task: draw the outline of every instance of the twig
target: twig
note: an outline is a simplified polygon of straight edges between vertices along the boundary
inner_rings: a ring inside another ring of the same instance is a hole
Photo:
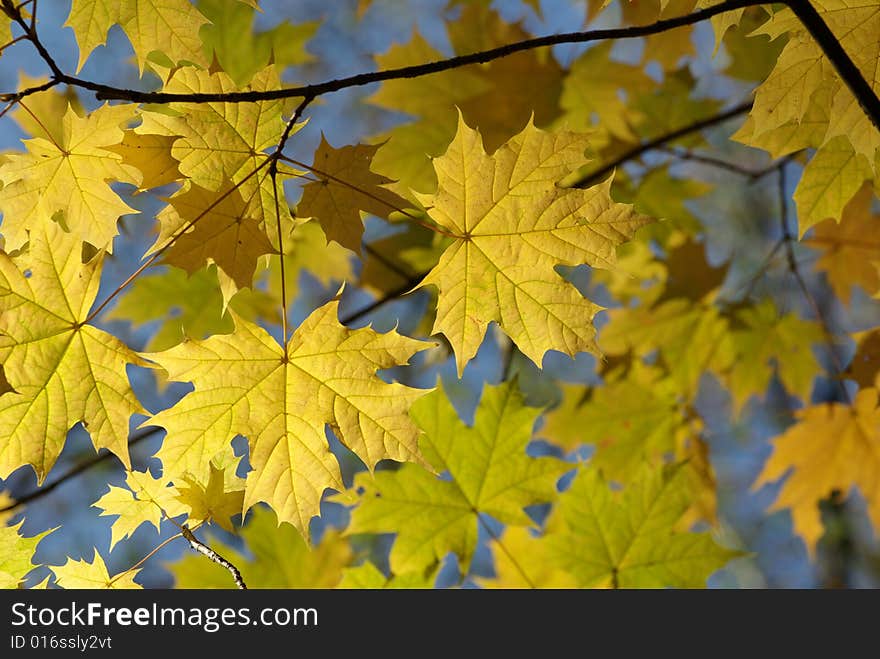
[[[739,104],[719,114],[697,121],[638,145],[630,149],[598,169],[572,183],[570,187],[583,188],[590,187],[602,180],[619,166],[636,158],[649,151],[657,149],[667,143],[703,129],[716,125],[734,117],[750,112],[754,101],[748,101]]]
[[[420,284],[428,272],[422,272],[408,279],[406,283],[364,307],[340,319],[341,324],[347,325],[367,315],[376,309],[393,300],[410,292]]]
[[[4,507],[0,509],[0,513],[10,512],[21,506],[28,504],[47,495],[65,482],[115,456],[112,452],[106,451],[96,455],[89,459],[82,462],[75,466],[51,483],[45,485],[21,497]],[[152,427],[132,435],[128,443],[129,448],[136,445],[162,430],[158,427]]]
[[[841,374],[844,368],[836,352],[834,337],[829,320],[809,289],[798,267],[794,250],[795,237],[788,225],[786,181],[786,169],[783,165],[778,171],[778,189],[780,205],[780,220],[787,261],[789,270],[794,277],[800,290],[820,324],[827,345],[834,370],[833,380],[840,391],[843,400],[848,404],[852,403],[851,398],[841,379]]]
[[[781,165],[794,159],[800,151],[787,155],[765,167],[758,169],[753,169],[728,161],[696,153],[692,151],[672,146],[662,145],[657,149],[681,159],[697,162],[736,173],[747,178],[753,183],[776,171]]]
[[[218,553],[197,539],[187,525],[183,524],[181,527],[181,533],[187,540],[192,548],[196,551],[204,555],[212,561],[225,568],[230,572],[237,587],[242,590],[247,590],[247,587],[243,579],[239,570],[230,562],[224,558]]]

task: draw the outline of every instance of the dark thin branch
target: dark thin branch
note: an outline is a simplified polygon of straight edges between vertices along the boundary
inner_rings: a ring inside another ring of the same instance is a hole
[[[98,100],[124,100],[147,103],[192,102],[249,102],[311,96],[315,97],[349,88],[392,79],[412,78],[448,70],[472,64],[485,63],[520,52],[553,45],[569,43],[582,43],[612,39],[627,39],[647,36],[700,22],[722,13],[760,4],[757,0],[728,0],[715,6],[682,16],[661,20],[648,25],[558,34],[528,39],[492,49],[423,64],[360,74],[310,85],[274,90],[225,93],[172,94],[161,92],[147,92],[119,89],[86,81],[70,76],[64,76],[64,81],[70,84],[84,87],[96,92]]]
[[[411,292],[417,287],[429,272],[422,272],[410,278],[401,286],[389,292],[382,297],[362,308],[340,319],[340,321],[343,325],[347,325],[361,318],[387,303]]]
[[[786,256],[789,270],[795,279],[799,288],[821,326],[824,338],[828,347],[834,371],[832,379],[840,391],[843,401],[849,404],[853,404],[851,398],[841,378],[844,368],[836,352],[834,336],[829,320],[809,289],[798,267],[794,250],[794,244],[798,240],[789,228],[787,206],[786,175],[786,169],[783,165],[778,171],[778,187],[780,207],[780,220]]]
[[[21,12],[21,6],[17,7],[13,4],[12,0],[2,0],[0,4],[4,13],[13,21],[21,27],[28,39],[33,45],[52,73],[52,77],[58,82],[63,82],[65,78],[70,77],[63,73],[51,55],[39,39],[36,32],[35,26],[36,22],[35,13],[32,13],[32,20],[30,24],[25,20]]]
[[[697,121],[638,145],[628,150],[603,166],[571,184],[571,187],[586,188],[594,185],[604,179],[619,166],[636,158],[651,150],[655,150],[667,143],[703,129],[716,125],[734,117],[750,112],[754,101],[749,101],[737,105],[719,114]]]
[[[789,162],[797,156],[798,152],[787,155],[765,167],[758,169],[753,169],[728,161],[696,153],[692,151],[676,147],[663,145],[657,149],[674,156],[679,159],[696,162],[736,173],[749,179],[754,182],[774,172],[783,164]]]
[[[15,501],[0,509],[0,513],[10,512],[21,506],[28,504],[45,496],[67,481],[115,456],[116,455],[108,451],[104,451],[78,464],[51,483],[45,485],[19,498]],[[132,435],[128,443],[129,448],[147,439],[163,429],[157,427],[150,427]]]
[[[46,82],[39,85],[27,88],[14,93],[8,93],[0,94],[0,102],[17,103],[29,95],[50,89],[62,83],[53,79],[51,79]]]
[[[402,268],[386,257],[369,243],[363,243],[362,247],[365,252],[370,255],[390,271],[395,274],[401,279],[405,281],[409,281],[411,274],[407,272]]]

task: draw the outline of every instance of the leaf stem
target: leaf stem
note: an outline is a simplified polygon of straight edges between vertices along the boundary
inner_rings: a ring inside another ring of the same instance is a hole
[[[164,541],[156,547],[132,566],[116,575],[110,580],[109,584],[113,584],[121,577],[137,569],[168,544],[177,539],[183,537],[183,533],[179,532]]]
[[[106,450],[76,465],[52,482],[26,494],[0,509],[0,514],[10,512],[22,506],[44,497],[67,481],[115,456],[115,454]],[[153,427],[131,435],[128,444],[129,449],[162,430],[158,427]]]

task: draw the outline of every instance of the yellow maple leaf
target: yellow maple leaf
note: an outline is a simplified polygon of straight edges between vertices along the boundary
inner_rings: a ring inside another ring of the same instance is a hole
[[[507,527],[499,538],[493,540],[490,544],[495,575],[490,578],[476,578],[477,583],[484,588],[573,588],[577,586],[577,581],[573,576],[554,564],[548,555],[547,545],[538,541],[529,529],[518,527]]]
[[[13,526],[6,526],[0,522],[0,589],[10,589],[19,587],[24,578],[35,566],[32,560],[38,544],[51,530],[28,538],[18,534],[24,522],[23,520]]]
[[[183,177],[178,168],[178,162],[171,156],[171,149],[174,142],[177,138],[173,136],[137,133],[133,130],[126,130],[120,143],[109,146],[104,148],[122,156],[122,164],[137,168],[141,174],[141,180],[138,187],[142,190],[159,187],[178,180]]]
[[[798,211],[798,225],[801,238],[810,227],[827,218],[840,219],[845,206],[861,188],[863,181],[872,177],[871,166],[865,156],[855,151],[847,138],[837,137],[823,145],[819,149],[806,165],[801,179],[793,195]]]
[[[226,180],[216,192],[188,182],[180,191],[168,199],[169,205],[157,215],[160,225],[159,235],[150,252],[165,247],[173,236],[177,236],[164,255],[164,262],[186,270],[191,275],[212,262],[240,288],[251,287],[259,258],[274,249],[260,223],[261,210],[255,204],[246,202],[239,189]]]
[[[122,201],[110,187],[108,180],[139,184],[140,172],[122,163],[122,157],[104,148],[122,142],[123,136],[121,125],[134,118],[134,111],[131,105],[110,106],[105,104],[83,119],[69,107],[61,122],[60,141],[39,137],[26,140],[27,152],[23,154],[9,154],[6,161],[0,168],[0,209],[3,213],[2,233],[6,241],[6,249],[17,249],[27,242],[27,230],[56,219],[79,238],[101,249],[111,250],[112,240],[117,233],[116,223],[119,216],[137,212]]]
[[[620,97],[619,91],[624,88],[629,98],[654,88],[657,84],[639,66],[613,60],[610,56],[614,43],[610,41],[594,46],[581,55],[572,65],[570,73],[565,79],[560,103],[565,112],[563,118],[573,130],[584,131],[594,127],[593,114],[597,117],[600,128],[609,132],[616,138],[628,141],[638,141],[631,126],[638,123],[639,117],[630,104]]]
[[[70,558],[61,566],[50,566],[51,570],[55,574],[58,586],[65,589],[139,589],[143,587],[134,581],[139,571],[127,571],[111,577],[102,556],[95,551],[94,559],[90,562],[86,560],[74,560]]]
[[[278,144],[285,127],[282,115],[285,105],[283,99],[250,103],[172,103],[143,113],[143,122],[135,131],[140,134],[178,136],[171,148],[171,156],[179,162],[179,171],[195,185],[217,192],[229,181],[239,186],[242,196],[257,215],[257,219],[271,228],[270,239],[276,240],[275,195],[267,166],[256,174],[251,175],[266,163],[268,156],[265,151]],[[234,91],[263,91],[280,88],[281,83],[274,66],[270,65],[255,75],[248,85],[240,87],[224,72],[212,72],[191,67],[168,71],[163,91],[171,93],[226,93]],[[278,189],[278,207],[286,233],[291,230],[289,210],[280,183]],[[294,132],[304,125],[298,124]]]
[[[95,48],[106,43],[107,31],[114,25],[119,25],[128,37],[134,49],[140,73],[142,74],[148,57],[153,51],[160,51],[174,66],[180,62],[189,62],[206,65],[199,36],[199,28],[209,22],[189,0],[153,0],[146,2],[135,0],[74,0],[65,25],[74,30],[79,48],[78,72]]]
[[[788,33],[790,38],[770,75],[756,91],[753,111],[755,136],[793,121],[797,123],[807,113],[817,91],[825,85],[831,85],[831,107],[823,140],[825,144],[843,135],[857,154],[865,156],[874,168],[876,151],[880,146],[880,134],[847,87],[839,78],[823,51],[790,9],[785,8],[775,14],[755,32],[775,38]],[[813,6],[875,92],[880,92],[880,78],[876,64],[880,56],[880,4],[875,0],[813,0]]]
[[[66,114],[68,107],[72,106],[80,115],[84,114],[78,100],[75,87],[69,86],[63,93],[56,87],[33,94],[21,100],[10,114],[23,130],[33,137],[47,137],[52,141],[59,144],[64,141],[64,122],[57,120]],[[19,90],[37,86],[47,82],[46,77],[32,78],[23,72],[19,72]]]
[[[175,487],[169,486],[166,478],[154,478],[149,472],[129,471],[126,474],[126,488],[112,486],[93,506],[102,510],[101,516],[118,516],[111,526],[111,551],[118,542],[130,536],[142,523],[151,523],[158,532],[163,517],[173,518],[185,511],[178,499],[179,493]]]
[[[873,213],[871,207],[873,197],[871,186],[866,183],[842,211],[839,225],[831,218],[817,225],[811,236],[805,239],[804,243],[821,250],[821,255],[814,265],[816,270],[824,271],[835,294],[845,303],[849,305],[853,286],[859,286],[872,296],[880,290],[880,273],[876,267],[880,262],[880,242],[872,239],[880,218],[880,214]]]
[[[97,449],[105,446],[129,466],[128,440],[130,415],[144,411],[131,390],[126,372],[126,364],[144,364],[143,360],[115,337],[84,322],[98,292],[102,261],[101,253],[86,264],[81,261],[81,242],[75,235],[64,232],[56,223],[47,221],[31,229],[28,251],[14,257],[0,252],[0,358],[7,378],[16,391],[0,397],[0,474],[4,478],[13,470],[25,464],[32,464],[40,483],[58,458],[69,428],[82,421]]]
[[[297,215],[301,217],[312,217],[319,221],[328,240],[333,240],[356,253],[360,253],[363,226],[360,211],[386,218],[395,210],[401,210],[410,204],[406,200],[382,186],[393,181],[370,170],[370,164],[373,156],[380,145],[364,145],[346,146],[336,149],[329,144],[322,134],[321,141],[315,153],[313,173],[321,180],[304,185],[302,197],[297,206]]]
[[[223,467],[216,466],[216,460],[212,460],[210,467],[210,474],[206,483],[200,483],[191,476],[183,477],[188,486],[179,486],[178,500],[189,509],[188,519],[212,521],[228,532],[234,532],[231,518],[242,512],[245,484],[245,480],[235,475],[235,466],[231,463]]]
[[[571,355],[584,350],[598,354],[592,318],[601,308],[587,299],[557,273],[554,266],[586,264],[601,268],[612,268],[616,261],[615,248],[652,220],[633,211],[630,205],[614,203],[609,194],[611,181],[585,190],[560,188],[556,182],[582,164],[588,143],[584,135],[566,132],[546,133],[530,124],[491,156],[484,151],[479,132],[468,127],[460,116],[458,132],[444,155],[432,161],[440,183],[437,194],[417,196],[429,208],[429,215],[453,240],[421,285],[435,285],[439,291],[434,332],[442,332],[453,346],[459,375],[480,346],[489,323],[495,321],[525,355],[540,366],[547,350],[559,350]]]
[[[432,589],[439,565],[423,572],[418,571],[387,577],[371,561],[367,561],[355,567],[345,569],[341,580],[336,588],[342,589]]]
[[[754,488],[779,479],[789,473],[772,508],[776,510],[790,507],[795,531],[802,536],[810,552],[815,553],[817,543],[823,533],[819,502],[836,491],[845,496],[852,487],[857,487],[866,501],[869,516],[875,528],[880,528],[880,412],[877,388],[868,388],[859,391],[851,406],[839,403],[832,403],[809,406],[796,412],[797,422],[774,440],[774,450],[755,482]]]
[[[560,114],[559,102],[564,72],[551,54],[541,48],[512,54],[482,65],[463,67],[409,80],[387,80],[368,100],[372,104],[414,117],[415,121],[399,126],[379,137],[385,142],[373,161],[374,169],[402,182],[412,190],[426,193],[435,190],[436,180],[429,158],[442,154],[456,132],[456,107],[462,112],[467,122],[480,130],[487,150],[493,151],[524,128],[531,116],[538,125],[547,125]],[[523,40],[531,36],[519,25],[510,25],[485,3],[468,2],[463,8],[459,20],[447,24],[449,40],[456,54],[466,54]],[[441,59],[445,56],[416,33],[407,45],[394,45],[386,54],[375,57],[379,70],[420,64]],[[522,93],[522,80],[529,80],[529,93]]]
[[[216,335],[204,341],[188,341],[166,351],[144,355],[167,370],[171,380],[192,381],[196,389],[173,407],[158,413],[144,424],[166,427],[168,434],[158,454],[165,472],[173,481],[190,474],[207,483],[210,460],[239,433],[249,439],[252,470],[247,476],[244,509],[262,500],[272,506],[281,521],[289,521],[306,535],[311,517],[318,514],[321,496],[326,488],[342,489],[339,467],[327,444],[325,425],[332,427],[340,441],[371,467],[384,458],[420,461],[416,429],[405,413],[414,400],[427,392],[396,383],[386,384],[375,375],[377,370],[404,363],[415,353],[433,345],[391,332],[382,335],[368,328],[353,330],[338,323],[338,302],[328,303],[311,314],[293,334],[284,349],[265,330],[233,314],[235,329],[231,335]]]

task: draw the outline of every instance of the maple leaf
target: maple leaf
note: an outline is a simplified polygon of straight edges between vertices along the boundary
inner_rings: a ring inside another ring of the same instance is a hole
[[[758,31],[773,38],[788,33],[789,39],[768,79],[757,88],[752,115],[755,119],[755,134],[774,129],[791,121],[798,122],[809,109],[817,90],[830,83],[831,101],[823,142],[828,143],[838,136],[844,136],[857,154],[865,156],[873,168],[875,164],[875,156],[880,145],[880,134],[866,115],[846,85],[842,84],[822,50],[790,9],[786,8],[774,14]],[[877,74],[876,63],[880,55],[880,5],[874,0],[817,0],[812,4],[875,92],[880,91],[880,78]]]
[[[745,308],[737,314],[737,325],[730,331],[731,343],[735,355],[726,379],[733,399],[734,412],[739,412],[751,394],[764,393],[775,373],[787,390],[808,402],[814,377],[822,370],[811,349],[813,344],[821,343],[824,339],[823,331],[817,322],[804,320],[793,314],[780,315],[772,301],[768,300],[756,306]]]
[[[442,479],[419,465],[405,465],[396,472],[377,472],[371,480],[363,476],[356,479],[356,486],[365,488],[361,502],[354,511],[348,533],[375,532],[397,532],[390,558],[392,571],[399,573],[421,570],[442,559],[450,550],[458,555],[462,566],[466,571],[476,547],[479,515],[488,514],[507,524],[531,525],[532,521],[523,510],[524,506],[555,499],[555,482],[571,465],[549,457],[532,458],[525,453],[539,409],[525,407],[514,382],[484,388],[472,426],[465,426],[444,394],[437,390],[416,402],[410,407],[410,414],[423,432],[418,443],[424,455],[437,470],[448,472],[450,480]]]
[[[410,204],[406,200],[382,186],[393,181],[370,170],[370,163],[374,154],[381,145],[363,145],[347,146],[337,149],[331,146],[322,134],[321,141],[314,155],[314,164],[311,170],[321,180],[304,185],[302,197],[297,206],[297,215],[301,217],[313,217],[319,221],[328,239],[333,240],[356,253],[360,253],[363,226],[360,211],[386,218],[395,210],[400,211]]]
[[[663,361],[677,385],[683,392],[694,391],[704,371],[723,372],[728,368],[733,357],[728,320],[722,316],[716,307],[682,298],[676,298],[659,303],[653,307],[614,308],[607,312],[609,323],[603,327],[600,338],[601,349],[607,354],[617,356],[631,352],[637,356],[644,356],[655,350],[660,350]]]
[[[135,131],[139,133],[178,136],[171,147],[171,156],[179,162],[179,171],[195,185],[216,192],[230,181],[238,186],[243,197],[262,225],[267,223],[272,229],[271,238],[275,233],[275,194],[267,168],[252,176],[265,163],[268,156],[264,151],[278,144],[285,127],[282,117],[284,100],[272,100],[244,104],[219,102],[205,103],[171,103],[151,111],[143,112],[143,123]],[[226,73],[205,71],[189,67],[167,72],[164,91],[171,93],[226,93],[234,91],[263,91],[279,88],[281,83],[274,66],[270,65],[254,75],[249,84],[239,87]],[[291,220],[281,185],[278,189],[278,205],[283,225],[289,232]]]
[[[583,386],[569,386],[564,391],[563,405],[548,414],[540,435],[555,444],[571,449],[582,443],[594,444],[597,448],[591,460],[609,479],[627,482],[647,458],[657,458],[674,451],[677,433],[688,432],[687,421],[678,405],[679,393],[674,382],[667,378],[661,369],[643,365],[636,361],[629,370],[619,369],[609,374],[604,385],[593,389],[588,399],[584,400]]]
[[[40,541],[52,531],[50,530],[31,537],[24,537],[18,533],[25,520],[21,520],[18,524],[11,526],[0,525],[0,589],[9,589],[18,588],[25,577],[35,566],[32,562],[32,558]]]
[[[560,495],[558,508],[548,525],[550,530],[540,542],[546,543],[546,553],[551,561],[572,575],[580,587],[652,588],[672,587],[683,588],[703,587],[711,574],[740,553],[717,545],[710,533],[676,532],[673,528],[692,504],[686,464],[678,464],[659,468],[644,467],[622,492],[613,492],[597,468],[581,469],[568,490]]]
[[[174,182],[182,178],[177,161],[171,155],[172,145],[177,138],[173,136],[150,134],[141,134],[131,130],[126,130],[120,143],[103,148],[120,155],[122,164],[136,168],[141,174],[141,178],[138,188],[142,191],[147,189],[160,187]]]
[[[810,227],[827,218],[840,219],[845,205],[852,199],[862,186],[864,180],[872,177],[870,165],[864,156],[854,151],[849,141],[843,137],[838,137],[826,143],[818,150],[805,167],[803,175],[793,196],[797,205],[799,234],[801,238]]]
[[[878,375],[880,371],[880,330],[871,330],[858,337],[856,351],[844,374],[849,379],[853,379],[862,389],[871,387],[880,388],[880,379]]]
[[[165,248],[174,236],[173,243],[164,254],[164,262],[183,269],[192,274],[200,270],[207,264],[213,263],[240,288],[251,287],[259,257],[274,250],[261,225],[261,208],[245,201],[239,188],[226,181],[215,192],[187,182],[178,193],[168,199],[169,206],[157,215],[160,225],[159,235],[150,252]]]
[[[248,588],[332,588],[341,580],[343,567],[351,561],[352,551],[347,542],[332,530],[325,531],[319,544],[312,549],[294,526],[279,522],[272,512],[262,507],[255,507],[246,526],[240,532],[250,557],[215,537],[210,540],[209,545],[238,568]],[[197,554],[188,554],[176,563],[166,565],[175,576],[175,586],[179,588],[234,588],[229,571]]]
[[[462,112],[469,123],[479,128],[487,149],[493,151],[522,129],[532,117],[540,125],[550,124],[560,113],[559,101],[562,85],[562,70],[550,53],[534,50],[515,53],[480,66],[462,67],[410,80],[390,80],[383,82],[378,91],[367,99],[370,104],[409,115],[415,119],[379,136],[385,142],[373,161],[374,169],[404,183],[412,190],[426,193],[435,190],[436,180],[429,158],[442,154],[456,132],[456,107]],[[494,11],[478,3],[468,3],[463,9],[460,19],[447,25],[449,39],[457,55],[504,45],[527,38],[528,34],[518,25],[509,25]],[[375,57],[379,70],[415,65],[441,59],[445,56],[416,33],[408,44],[392,46],[386,54]],[[522,80],[529,80],[529,93],[522,92]]]
[[[202,54],[202,44],[199,34],[200,27],[210,22],[187,0],[152,0],[146,3],[135,0],[73,0],[70,12],[65,25],[73,29],[79,46],[78,72],[95,48],[106,43],[107,32],[114,25],[120,25],[133,46],[141,75],[151,53],[159,51],[174,65],[181,61],[199,64],[207,64]]]
[[[579,165],[588,144],[584,136],[567,132],[547,133],[529,125],[490,157],[483,149],[479,133],[468,127],[460,116],[458,133],[446,153],[433,161],[440,184],[437,195],[418,195],[422,202],[430,207],[429,216],[454,239],[421,285],[435,285],[439,292],[434,332],[442,332],[453,346],[459,375],[478,350],[490,322],[495,320],[523,353],[539,366],[546,351],[556,349],[571,355],[584,350],[598,354],[592,318],[601,307],[586,299],[556,272],[554,266],[586,264],[601,268],[612,268],[616,262],[615,248],[652,220],[633,211],[631,207],[613,202],[609,194],[610,182],[584,190],[559,188],[556,182]]]
[[[68,559],[62,566],[49,566],[56,577],[57,585],[65,589],[139,589],[143,587],[133,580],[140,571],[127,571],[111,577],[102,556],[96,552],[93,561]]]
[[[139,184],[141,174],[135,169],[122,163],[122,157],[104,148],[121,142],[124,134],[120,126],[135,116],[130,105],[111,106],[103,105],[83,119],[69,107],[61,120],[60,141],[39,137],[26,140],[27,152],[23,154],[9,154],[7,160],[0,168],[0,209],[3,213],[2,231],[8,250],[20,248],[27,240],[27,231],[55,219],[80,238],[100,249],[111,250],[117,219],[123,215],[137,212],[122,201],[109,185],[108,180]]]
[[[108,492],[92,505],[103,511],[100,516],[117,516],[111,527],[111,551],[118,542],[132,535],[142,523],[151,523],[158,533],[163,516],[170,518],[176,517],[184,512],[184,508],[177,499],[179,494],[176,488],[168,485],[166,478],[154,478],[149,472],[132,471],[126,473],[125,487],[110,486]]]
[[[190,477],[183,477],[187,484],[178,488],[178,500],[189,509],[188,518],[203,521],[212,521],[228,532],[235,532],[230,518],[242,512],[245,480],[235,475],[235,464],[230,463],[222,467],[216,465],[216,459],[211,461],[210,474],[207,483],[203,484]]]
[[[843,209],[839,224],[832,219],[828,219],[816,226],[812,234],[802,242],[822,251],[814,266],[816,270],[825,272],[829,283],[837,296],[846,304],[850,304],[853,285],[859,286],[872,296],[880,290],[880,274],[877,267],[880,262],[880,244],[865,237],[871,236],[880,220],[880,214],[873,213],[871,207],[873,196],[870,185],[866,183],[862,187]]]
[[[64,141],[64,124],[58,119],[65,115],[69,107],[73,107],[79,116],[85,114],[78,100],[75,89],[72,85],[62,92],[56,87],[33,94],[19,102],[16,108],[9,113],[23,130],[33,137],[46,137],[58,145]],[[47,79],[42,77],[34,78],[29,76],[22,71],[19,75],[19,90],[38,86],[46,83]]]
[[[337,243],[329,243],[319,222],[314,221],[306,221],[297,225],[293,232],[284,238],[285,288],[290,299],[295,298],[299,290],[299,281],[303,274],[308,273],[328,289],[337,288],[343,282],[352,280],[354,276],[353,261],[351,253]],[[267,291],[276,302],[275,307],[281,306],[281,276],[280,259],[275,255],[270,257],[268,265],[264,271]]]
[[[282,521],[290,521],[303,533],[308,533],[309,519],[318,513],[320,500],[325,488],[343,489],[337,462],[329,450],[324,427],[329,424],[339,439],[371,468],[381,459],[418,460],[417,431],[404,413],[411,403],[426,392],[395,383],[386,384],[377,377],[376,371],[406,362],[414,353],[432,346],[391,332],[382,335],[368,328],[352,330],[338,323],[338,302],[328,303],[311,314],[293,334],[284,349],[264,330],[232,313],[235,328],[232,334],[213,336],[203,341],[189,341],[163,352],[144,355],[164,368],[173,380],[192,381],[196,389],[173,407],[158,413],[144,424],[163,426],[169,432],[158,455],[172,480],[189,475],[207,483],[209,461],[238,434],[249,438],[251,471],[247,475],[244,510],[261,500],[269,503]]]
[[[107,447],[129,467],[128,439],[130,415],[145,412],[131,390],[126,372],[126,364],[145,364],[138,356],[115,337],[84,322],[98,292],[102,261],[100,253],[86,264],[81,262],[81,242],[75,235],[64,232],[55,222],[45,222],[31,230],[28,251],[15,257],[0,252],[0,362],[15,393],[0,395],[0,474],[3,478],[21,465],[32,464],[40,483],[58,458],[69,428],[81,421],[90,434],[96,448]]]
[[[803,537],[809,551],[814,554],[817,543],[823,532],[818,502],[837,491],[845,496],[852,487],[858,487],[866,501],[869,517],[876,528],[880,528],[880,413],[877,388],[869,388],[859,391],[851,406],[839,403],[830,403],[806,407],[796,412],[797,422],[774,440],[774,450],[754,484],[754,489],[788,475],[771,510],[790,508],[795,531]]]

